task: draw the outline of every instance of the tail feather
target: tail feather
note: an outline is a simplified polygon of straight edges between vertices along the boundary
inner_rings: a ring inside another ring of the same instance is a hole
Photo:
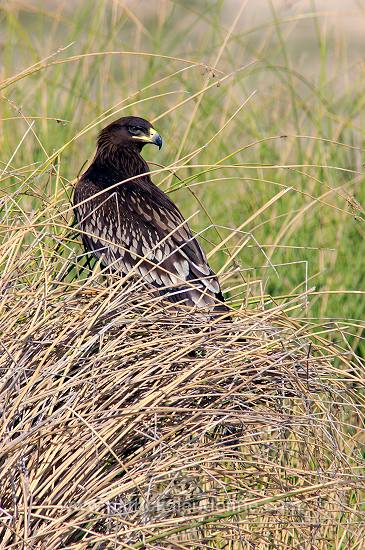
[[[224,298],[220,290],[218,294],[206,293],[206,287],[202,286],[201,287],[195,286],[196,287],[178,286],[180,287],[159,289],[159,294],[164,297],[169,301],[175,304],[179,304],[207,309],[214,315],[222,315],[228,313],[230,310],[228,306],[224,303]]]

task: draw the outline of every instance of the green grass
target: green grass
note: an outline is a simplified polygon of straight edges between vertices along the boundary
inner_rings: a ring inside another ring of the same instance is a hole
[[[36,9],[18,9],[10,2],[0,9],[3,39],[3,84],[1,102],[1,162],[19,176],[2,175],[2,192],[11,193],[28,213],[62,190],[66,201],[72,193],[71,181],[76,177],[84,162],[91,158],[98,128],[93,122],[132,112],[154,120],[166,143],[161,153],[147,149],[146,156],[152,162],[168,166],[208,143],[207,147],[176,171],[179,180],[165,173],[155,176],[165,189],[182,189],[173,195],[187,217],[199,210],[190,223],[198,232],[213,224],[217,227],[204,232],[206,250],[212,249],[231,228],[243,227],[229,242],[231,253],[251,236],[233,262],[248,283],[246,291],[249,297],[262,293],[279,296],[316,287],[305,316],[364,319],[365,299],[352,291],[365,289],[365,246],[363,165],[363,107],[365,99],[361,63],[352,59],[353,48],[342,39],[341,25],[322,31],[324,15],[310,11],[286,14],[269,3],[261,24],[248,22],[245,8],[238,20],[224,2],[169,2],[158,10],[131,6],[131,12],[117,5],[80,3],[74,8],[52,9],[44,2]],[[360,338],[363,328],[355,326],[353,343],[359,353],[365,353]],[[210,260],[217,270],[227,259],[221,251]],[[49,56],[48,60],[37,65],[21,78],[11,78]],[[284,188],[291,189],[265,208],[268,201]],[[56,173],[50,174],[50,156]],[[140,52],[138,55],[106,52]],[[214,70],[199,64],[217,65]],[[31,130],[28,124],[36,116]],[[365,17],[358,7],[358,17]]]

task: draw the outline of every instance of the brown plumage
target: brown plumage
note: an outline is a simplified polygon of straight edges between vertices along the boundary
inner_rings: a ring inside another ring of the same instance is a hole
[[[149,122],[137,117],[124,117],[114,122],[102,130],[98,138],[96,154],[91,165],[80,178],[75,188],[74,205],[78,226],[81,231],[85,249],[114,271],[126,275],[133,269],[149,284],[156,288],[171,302],[181,302],[186,305],[210,308],[219,311],[227,311],[218,280],[209,266],[205,255],[176,205],[150,179],[148,166],[141,155],[141,151],[146,142],[162,147],[162,139]]]

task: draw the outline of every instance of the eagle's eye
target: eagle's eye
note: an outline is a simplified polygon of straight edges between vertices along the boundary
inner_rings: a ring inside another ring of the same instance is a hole
[[[128,130],[130,134],[138,136],[146,134],[142,128],[135,126],[128,126]]]

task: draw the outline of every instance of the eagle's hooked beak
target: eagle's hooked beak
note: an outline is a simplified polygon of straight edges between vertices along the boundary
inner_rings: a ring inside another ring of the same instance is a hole
[[[161,149],[163,141],[160,135],[157,131],[152,128],[150,130],[150,140],[149,142],[156,145],[160,149]]]
[[[155,145],[159,147],[160,150],[163,142],[161,137],[157,131],[150,127],[149,136],[144,136],[146,135],[140,136],[132,136],[134,140],[139,140],[146,144],[146,143],[150,143]]]

